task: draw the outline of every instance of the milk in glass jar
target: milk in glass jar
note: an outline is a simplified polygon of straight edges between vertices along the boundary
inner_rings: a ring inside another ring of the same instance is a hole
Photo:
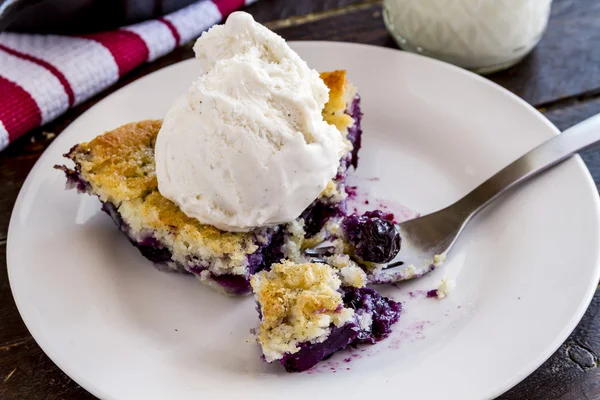
[[[480,73],[489,73],[510,67],[526,56],[539,42],[547,27],[552,0],[384,0],[384,21],[391,34],[402,49],[434,57]]]

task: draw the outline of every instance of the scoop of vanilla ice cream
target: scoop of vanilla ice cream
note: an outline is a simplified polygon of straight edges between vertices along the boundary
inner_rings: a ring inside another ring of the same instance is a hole
[[[203,34],[196,42],[194,50],[200,63],[201,75],[191,86],[186,94],[178,98],[166,115],[155,145],[156,174],[160,193],[178,205],[188,216],[226,231],[247,231],[256,227],[287,223],[297,218],[308,205],[316,199],[336,173],[344,148],[342,137],[337,129],[323,120],[321,112],[328,99],[328,89],[315,70],[311,69],[285,42],[282,38],[258,23],[248,13],[236,12],[231,14],[224,25],[216,26]]]

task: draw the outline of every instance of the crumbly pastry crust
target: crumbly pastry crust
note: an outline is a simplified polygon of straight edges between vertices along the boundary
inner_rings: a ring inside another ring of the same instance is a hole
[[[346,107],[352,100],[357,93],[347,80],[346,71],[342,70],[337,70],[330,72],[324,72],[319,74],[329,89],[329,99],[324,108],[322,114],[324,118],[328,123],[336,126],[343,134],[353,123],[353,119],[349,115],[345,113]]]
[[[364,287],[367,283],[367,277],[364,270],[346,254],[335,254],[326,258],[326,262],[331,266],[335,268],[339,271],[339,275],[343,285],[359,288]]]
[[[252,277],[251,283],[261,310],[262,318],[257,336],[267,363],[280,359],[286,354],[294,354],[300,350],[299,344],[306,342],[323,342],[331,331],[331,326],[340,326],[352,319],[355,311],[343,307],[342,295],[339,290],[342,282],[332,267],[321,263],[311,263],[297,264],[287,261],[273,265],[270,271],[264,271]]]

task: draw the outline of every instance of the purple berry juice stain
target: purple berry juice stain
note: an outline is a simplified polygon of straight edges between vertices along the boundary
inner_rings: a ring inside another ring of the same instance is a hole
[[[422,340],[426,338],[424,332],[427,326],[434,324],[430,321],[418,321],[411,324],[403,329],[393,332],[393,333],[389,340],[388,349],[398,349],[406,343],[410,343]]]
[[[373,196],[372,192],[368,190],[361,190],[360,186],[351,185],[346,187],[346,191],[348,195],[348,209],[355,213],[361,214],[367,211],[375,209],[383,210],[387,213],[392,214],[394,223],[400,223],[410,219],[416,218],[420,214],[415,211],[397,202],[379,198]]]
[[[409,298],[420,298],[427,297],[428,291],[424,290],[416,290],[408,292]],[[396,287],[398,287],[397,285]]]
[[[345,189],[348,196],[348,199],[352,200],[357,198],[356,197],[358,196],[357,191],[357,186],[346,186],[346,188]]]

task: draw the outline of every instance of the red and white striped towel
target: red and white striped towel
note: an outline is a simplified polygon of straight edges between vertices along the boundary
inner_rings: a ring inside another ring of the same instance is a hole
[[[8,33],[0,33],[0,151],[13,141],[30,130],[54,119],[71,107],[82,102],[116,82],[122,76],[144,62],[149,62],[168,53],[178,46],[198,37],[202,32],[220,21],[232,12],[257,0],[203,0],[158,19],[147,21],[112,31],[76,36],[43,35]]]

